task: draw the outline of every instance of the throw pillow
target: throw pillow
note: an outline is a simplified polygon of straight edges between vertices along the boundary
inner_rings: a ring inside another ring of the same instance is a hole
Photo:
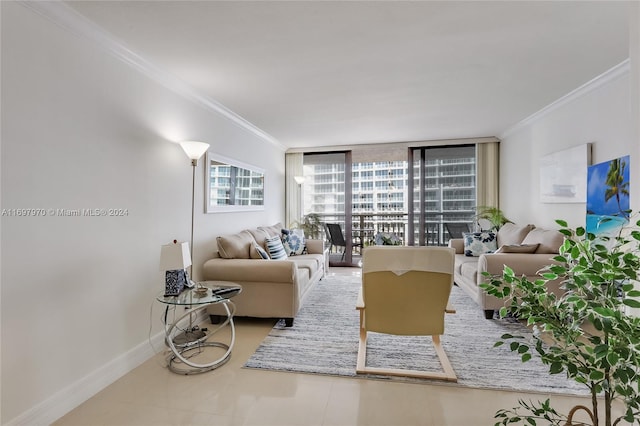
[[[291,256],[300,255],[304,253],[305,245],[305,240],[304,231],[301,229],[282,229],[282,241],[286,255]]]
[[[252,251],[252,258],[257,259],[269,260],[270,258],[268,253],[256,242],[253,246]]]
[[[267,235],[268,236],[280,236],[281,230],[283,227],[281,223],[277,223],[277,224],[270,226],[262,227],[258,227],[258,229],[264,231]]]
[[[250,259],[251,255],[250,251],[252,246],[255,241],[252,235],[245,231],[239,232],[241,233],[218,236],[216,239],[220,257],[230,259]]]
[[[508,245],[506,244],[499,247],[494,253],[522,253],[531,254],[535,252],[540,244],[514,244]]]
[[[528,225],[517,225],[513,223],[506,223],[501,227],[497,233],[497,244],[500,246],[504,245],[508,245],[521,244],[524,239],[531,230],[535,228],[535,226],[530,224]]]
[[[272,260],[278,260],[287,259],[288,257],[286,253],[281,240],[279,236],[275,236],[269,237],[266,240],[267,249],[270,256]]]
[[[546,230],[537,228],[530,231],[529,233],[522,242],[522,244],[539,244],[536,253],[553,254],[557,254],[561,245],[564,243],[564,235],[556,230]]]
[[[467,233],[463,233],[464,241],[464,252],[465,256],[472,256],[477,257],[482,254],[494,252],[497,248],[496,233],[485,231],[483,232]]]

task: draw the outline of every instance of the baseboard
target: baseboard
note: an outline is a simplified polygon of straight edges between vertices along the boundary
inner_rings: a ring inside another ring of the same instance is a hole
[[[154,356],[160,348],[164,349],[164,332],[160,332],[118,357],[109,362],[83,378],[65,388],[6,423],[5,426],[32,425],[49,425],[77,407],[108,386]],[[196,320],[199,324],[209,319],[206,310],[199,313]]]

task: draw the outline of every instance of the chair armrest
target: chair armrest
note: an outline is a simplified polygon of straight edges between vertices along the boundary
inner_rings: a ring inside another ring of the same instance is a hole
[[[315,239],[306,239],[305,242],[306,247],[309,254],[323,254],[324,252],[324,242],[323,240]]]
[[[502,275],[505,265],[510,267],[517,276],[523,276],[533,277],[537,276],[540,270],[549,265],[558,264],[558,262],[552,259],[555,254],[535,254],[513,253],[494,253],[490,254],[484,254],[479,257],[478,264],[478,274],[482,274],[482,272],[487,272],[493,275]],[[483,278],[479,277],[482,281],[486,281]]]
[[[454,248],[456,254],[463,254],[464,252],[464,239],[458,238],[460,239],[450,239],[448,243],[448,247],[450,248]]]

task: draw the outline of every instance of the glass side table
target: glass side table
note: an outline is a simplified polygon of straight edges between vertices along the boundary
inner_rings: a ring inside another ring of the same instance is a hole
[[[235,306],[230,299],[242,291],[241,286],[235,283],[223,281],[208,281],[199,283],[193,289],[186,289],[177,296],[165,296],[161,294],[156,297],[158,301],[168,306],[165,315],[165,342],[172,352],[168,360],[168,368],[175,373],[187,375],[201,373],[215,369],[226,363],[230,358],[235,339],[235,328],[233,320]],[[207,333],[195,326],[194,321],[197,313],[212,304],[223,304],[227,315],[226,320],[216,325],[216,328]],[[221,348],[226,352],[217,359],[199,363],[194,360],[195,356],[209,348]],[[228,343],[207,340],[221,330],[229,324],[231,336]],[[184,306],[189,310],[169,324],[167,317],[168,310],[171,306],[175,307]],[[181,325],[187,323],[187,326]]]

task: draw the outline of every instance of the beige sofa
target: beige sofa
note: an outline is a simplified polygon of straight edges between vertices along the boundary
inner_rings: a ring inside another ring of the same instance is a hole
[[[236,307],[235,316],[271,318],[284,318],[287,326],[292,326],[295,317],[305,297],[314,284],[322,278],[328,269],[328,253],[322,240],[305,240],[306,254],[290,256],[285,260],[262,259],[256,248],[256,244],[267,252],[266,240],[268,236],[281,236],[282,224],[246,230],[236,234],[225,235],[217,237],[218,250],[215,257],[205,262],[203,269],[203,281],[228,281],[242,285],[242,292],[232,299]],[[223,306],[213,305],[207,309],[214,323],[224,313]]]
[[[552,259],[565,239],[559,231],[536,228],[532,225],[521,226],[509,223],[501,227],[496,236],[498,250],[494,253],[481,254],[477,257],[464,255],[464,239],[451,239],[448,245],[456,250],[454,274],[454,281],[461,288],[484,310],[486,319],[493,319],[494,311],[499,309],[504,305],[503,301],[487,294],[479,285],[489,280],[482,273],[487,272],[493,275],[502,275],[505,265],[510,266],[519,277],[523,275],[532,280],[540,278],[538,273],[542,268],[556,262]],[[556,294],[561,294],[559,281],[548,282],[549,289]]]

